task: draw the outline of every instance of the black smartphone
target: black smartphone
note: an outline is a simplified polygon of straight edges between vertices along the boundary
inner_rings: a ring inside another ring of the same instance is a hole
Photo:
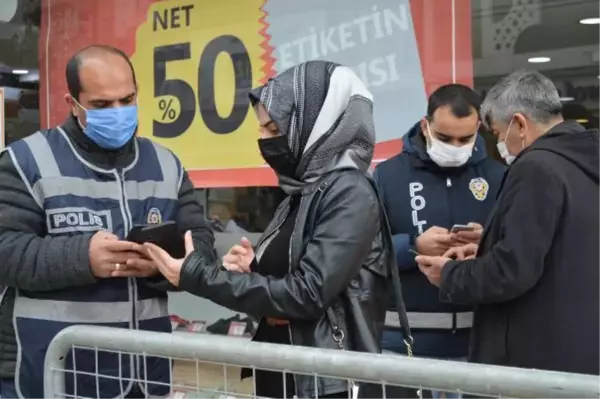
[[[130,231],[127,237],[127,240],[135,243],[142,244],[147,242],[152,243],[160,247],[170,254],[174,259],[180,259],[185,257],[185,247],[183,235],[179,231],[175,222],[170,221],[161,224],[151,225],[134,226]]]

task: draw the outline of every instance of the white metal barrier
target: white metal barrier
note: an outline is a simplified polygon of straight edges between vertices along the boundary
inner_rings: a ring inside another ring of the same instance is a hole
[[[599,378],[595,376],[491,366],[389,355],[352,352],[250,342],[246,339],[204,334],[171,334],[87,326],[74,326],[64,330],[55,337],[47,351],[44,374],[44,390],[46,398],[72,397],[77,396],[65,391],[65,375],[77,374],[77,370],[67,370],[65,366],[68,353],[73,349],[86,349],[138,355],[164,357],[172,360],[176,368],[184,362],[189,363],[192,376],[186,379],[174,375],[170,385],[172,398],[177,396],[176,392],[211,392],[218,395],[213,397],[255,397],[255,391],[251,385],[244,389],[234,386],[239,379],[239,374],[228,372],[228,368],[243,367],[314,376],[325,376],[339,379],[374,383],[386,386],[400,386],[496,397],[527,397],[600,398]],[[199,376],[199,364],[208,364],[212,367],[222,367],[222,383],[214,385],[215,373],[210,377]],[[210,380],[213,386],[206,386],[206,380]]]

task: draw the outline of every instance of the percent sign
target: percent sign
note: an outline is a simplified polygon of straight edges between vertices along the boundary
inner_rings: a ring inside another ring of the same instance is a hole
[[[168,100],[162,99],[159,102],[159,109],[163,112],[162,116],[162,120],[164,120],[168,117],[170,120],[174,120],[176,116],[176,110],[172,108],[172,104],[173,100],[171,99]]]

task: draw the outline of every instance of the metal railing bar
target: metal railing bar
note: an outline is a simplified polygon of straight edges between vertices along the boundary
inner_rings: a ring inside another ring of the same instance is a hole
[[[412,387],[424,386],[428,388],[443,391],[460,391],[489,396],[499,396],[521,398],[533,397],[560,398],[600,398],[600,381],[598,376],[513,368],[407,357],[394,355],[374,354],[252,342],[238,338],[210,335],[181,335],[93,326],[72,326],[60,332],[51,343],[46,354],[44,384],[46,396],[54,397],[55,393],[64,393],[64,372],[66,356],[72,345],[97,347],[101,350],[118,351],[133,353],[146,353],[152,356],[173,357],[218,363],[233,363],[246,367],[287,370],[300,373],[313,374],[343,379],[352,379]]]

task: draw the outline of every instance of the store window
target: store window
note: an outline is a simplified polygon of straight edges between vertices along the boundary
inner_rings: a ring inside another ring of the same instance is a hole
[[[35,132],[40,129],[39,106],[39,77],[38,50],[40,30],[40,19],[41,13],[40,0],[1,0],[0,5],[0,85],[4,93],[4,119],[0,128],[4,130],[3,140],[5,145]]]
[[[279,188],[271,187],[249,187],[247,188],[214,188],[197,190],[202,202],[206,203],[207,216],[214,231],[218,232],[242,234],[249,233],[258,233],[264,231],[271,220],[275,210],[285,195]]]
[[[283,195],[276,187],[276,178],[262,162],[256,143],[258,127],[246,95],[249,88],[265,82],[268,78],[294,64],[311,59],[329,59],[352,67],[374,94],[378,141],[375,157],[376,163],[400,151],[400,137],[425,113],[427,95],[442,84],[455,81],[471,85],[483,96],[501,77],[523,67],[539,70],[554,81],[563,99],[565,117],[589,127],[598,127],[599,73],[598,1],[594,0],[376,0],[369,1],[345,0],[291,2],[271,0],[184,2],[145,0],[0,0],[0,85],[5,91],[5,140],[7,144],[43,128],[61,123],[69,111],[62,97],[66,91],[64,72],[66,60],[79,49],[94,43],[114,45],[131,55],[139,80],[140,134],[155,139],[175,152],[183,161],[197,187],[198,199],[217,231],[262,232]],[[495,139],[484,131],[490,153],[496,156]]]
[[[538,70],[553,80],[560,93],[563,104],[563,114],[565,118],[575,120],[589,128],[597,128],[599,112],[599,37],[598,30],[599,18],[598,0],[471,0],[473,79],[474,88],[483,95],[503,76],[521,68]],[[495,140],[488,136],[488,149],[495,154]]]

